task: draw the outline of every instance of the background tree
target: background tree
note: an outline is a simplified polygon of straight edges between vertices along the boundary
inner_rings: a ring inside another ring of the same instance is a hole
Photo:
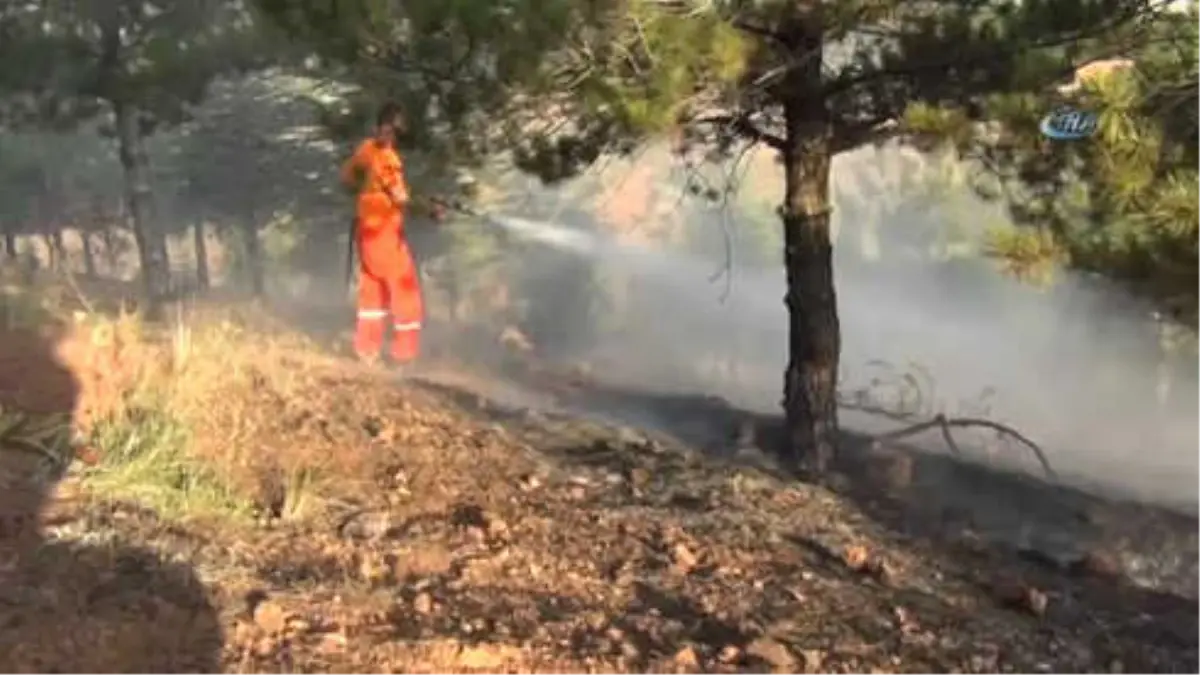
[[[348,200],[339,190],[336,175],[341,150],[325,138],[310,100],[319,83],[292,73],[272,69],[213,81],[203,104],[192,109],[192,119],[155,143],[155,153],[162,156],[162,177],[177,212],[187,215],[197,232],[205,221],[215,225],[233,247],[238,270],[256,295],[262,295],[267,288],[268,249],[286,234],[285,251],[273,251],[283,261],[305,270],[325,269],[342,263],[340,256],[330,254],[342,245]],[[318,250],[325,260],[295,260],[291,253],[301,254]],[[330,213],[342,216],[331,221]]]
[[[1095,63],[1079,71],[1071,85],[1049,93],[1041,105],[1000,96],[989,106],[1010,132],[1004,142],[976,134],[951,134],[965,154],[981,158],[976,187],[1007,202],[1018,224],[992,232],[991,251],[1011,271],[1023,277],[1054,282],[1053,271],[1063,265],[1111,279],[1150,303],[1155,312],[1143,312],[1145,333],[1153,331],[1158,367],[1144,379],[1119,374],[1123,388],[1137,390],[1165,413],[1186,400],[1187,384],[1180,388],[1177,376],[1196,353],[1198,263],[1197,246],[1198,199],[1197,148],[1197,3],[1177,3],[1172,12],[1147,25],[1148,39],[1124,52],[1121,59]],[[1042,111],[1061,103],[1099,113],[1099,130],[1091,138],[1069,143],[1047,141],[1036,128]],[[1097,329],[1113,335],[1129,329],[1120,325],[1121,312],[1101,312],[1096,321],[1114,323]],[[1097,368],[1094,377],[1103,378],[1111,368]]]
[[[3,205],[3,211],[0,215],[0,225],[3,229],[5,254],[8,259],[14,259],[18,257],[17,236],[28,232],[31,228],[34,215],[33,200],[29,196],[36,194],[41,184],[41,175],[37,168],[28,165],[10,164],[6,163],[0,170],[0,183],[3,187],[0,197],[0,201]]]
[[[93,271],[86,255],[91,249],[90,235],[99,221],[87,214],[89,205],[120,186],[112,178],[119,167],[112,156],[110,144],[89,130],[65,133],[32,131],[5,134],[0,140],[0,223],[5,235],[5,251],[15,257],[17,235],[42,235],[50,247],[51,265],[61,261],[64,246],[63,229],[76,229],[84,245],[86,271]],[[71,157],[71,162],[60,161],[64,157]]]
[[[164,231],[152,213],[151,178],[145,139],[160,127],[185,120],[189,105],[201,99],[209,82],[219,74],[254,65],[263,51],[262,34],[258,32],[245,4],[236,0],[46,0],[36,3],[6,3],[0,14],[0,95],[5,96],[9,122],[55,129],[70,128],[85,120],[101,119],[104,132],[114,137],[124,176],[128,211],[138,247],[148,306],[153,313],[170,291],[170,270]]]
[[[961,121],[939,111],[921,111],[916,123],[932,123],[931,132],[948,133],[966,156],[979,158],[975,184],[985,195],[1005,198],[1020,227],[1001,230],[994,235],[993,251],[1019,275],[1040,277],[1060,263],[1113,278],[1154,301],[1166,313],[1195,328],[1198,284],[1197,232],[1200,177],[1197,173],[1198,40],[1196,3],[1190,3],[1145,26],[1148,39],[1123,52],[1123,58],[1080,73],[1073,85],[1037,97],[997,96],[988,105],[989,115],[1001,122],[1008,133],[988,136],[961,129]],[[1100,114],[1097,135],[1077,142],[1054,142],[1043,137],[1037,127],[1046,110],[1065,104]]]

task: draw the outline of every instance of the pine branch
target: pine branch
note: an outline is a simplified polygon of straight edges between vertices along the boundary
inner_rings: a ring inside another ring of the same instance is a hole
[[[786,146],[783,138],[762,129],[751,121],[748,114],[717,114],[702,116],[694,120],[692,124],[716,127],[720,127],[755,143],[760,143],[777,150],[783,150]]]
[[[950,69],[977,68],[989,70],[997,64],[1006,62],[1023,52],[1061,48],[1104,34],[1141,17],[1137,11],[1131,11],[1108,21],[1092,26],[1085,30],[1071,31],[1029,43],[1012,43],[964,56],[959,50],[947,49],[942,51],[946,58],[929,61],[877,68],[829,80],[822,91],[822,95],[828,97],[835,96],[857,87],[883,81],[911,79]],[[1124,42],[1109,45],[1099,53],[1083,63],[1066,63],[1053,75],[1054,79],[1060,79],[1072,73],[1079,66],[1089,62],[1119,55],[1128,45]]]

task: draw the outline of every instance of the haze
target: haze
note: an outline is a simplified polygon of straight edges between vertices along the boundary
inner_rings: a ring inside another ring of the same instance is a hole
[[[986,227],[1000,222],[1004,212],[960,187],[937,195],[939,207],[928,199],[930,162],[908,151],[867,149],[839,157],[835,165],[838,288],[843,330],[843,389],[863,387],[885,370],[871,361],[883,361],[933,383],[923,385],[927,412],[980,414],[1016,427],[1043,446],[1056,470],[1071,481],[1195,512],[1197,503],[1197,360],[1190,344],[1173,350],[1164,345],[1173,329],[1157,322],[1151,308],[1099,280],[1059,270],[1049,288],[1024,283],[975,258],[952,259],[953,249],[977,246]],[[746,408],[777,414],[787,345],[782,265],[744,254],[753,234],[734,222],[736,252],[731,285],[710,280],[725,256],[718,214],[689,214],[687,227],[705,242],[685,254],[678,246],[618,245],[607,239],[590,245],[567,225],[518,218],[503,219],[513,231],[578,256],[592,257],[607,279],[624,279],[626,321],[601,340],[586,340],[571,356],[590,363],[606,379],[641,388],[718,395]],[[879,420],[846,412],[843,423],[858,429],[883,430]],[[1032,458],[1007,457],[1017,463],[1033,469]],[[946,452],[932,433],[929,451]]]
[[[962,186],[962,166],[901,150],[865,148],[837,159],[834,172],[837,273],[843,333],[845,390],[863,386],[882,371],[868,366],[878,359],[906,371],[919,363],[935,386],[925,412],[976,413],[1011,424],[1043,445],[1057,471],[1079,480],[1195,512],[1197,505],[1197,363],[1194,336],[1155,321],[1149,308],[1095,280],[1063,272],[1045,290],[1014,280],[974,254],[986,229],[1005,221],[1001,207],[983,203]],[[459,223],[440,230],[413,226],[413,237],[425,275],[430,319],[518,323],[547,355],[590,364],[607,379],[643,388],[720,396],[749,409],[778,414],[786,334],[779,228],[770,211],[781,195],[778,168],[765,155],[747,166],[736,207],[725,211],[680,198],[687,174],[664,153],[649,152],[553,190],[514,180],[515,196],[487,207],[508,216],[510,234],[540,237],[538,242],[492,241],[484,253],[465,246],[454,260],[446,241],[473,237],[477,223]],[[313,81],[266,74],[218,84],[191,126],[155,137],[152,161],[159,175],[155,191],[159,217],[175,234],[175,261],[189,261],[187,227],[202,220],[228,228],[256,219],[271,262],[269,289],[276,299],[302,299],[310,320],[341,331],[351,321],[343,274],[347,198],[336,191],[337,146],[321,141],[304,98],[315,90]],[[64,142],[90,161],[78,189],[120,200],[119,174],[110,150],[86,130]],[[468,290],[499,306],[490,314],[476,306],[464,316],[443,286],[451,268]],[[214,236],[209,244],[215,283],[235,270],[238,251],[224,251]],[[733,236],[732,278],[709,279],[726,266],[723,221]],[[849,427],[880,429],[879,421],[845,413],[843,421]],[[127,274],[134,268],[131,248],[105,275]],[[42,140],[31,138],[29,151],[54,156]],[[990,388],[987,410],[980,410],[980,395]],[[930,452],[946,451],[932,438]],[[1165,350],[1168,336],[1180,346]]]

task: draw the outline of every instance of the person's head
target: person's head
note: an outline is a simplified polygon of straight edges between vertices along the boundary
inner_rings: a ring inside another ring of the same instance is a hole
[[[381,144],[392,145],[396,142],[397,138],[405,132],[405,121],[403,113],[399,105],[393,102],[387,102],[380,109],[376,118],[375,137]]]

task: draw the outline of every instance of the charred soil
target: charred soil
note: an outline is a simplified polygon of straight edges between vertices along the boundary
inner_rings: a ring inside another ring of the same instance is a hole
[[[1190,532],[1177,554],[1196,559],[1194,520],[1141,507],[1113,504],[1021,478],[993,478],[972,468],[920,460],[906,471],[898,454],[862,460],[827,487],[797,483],[766,459],[772,421],[741,413],[714,399],[641,395],[564,377],[522,381],[528,399],[517,405],[495,393],[497,379],[445,370],[403,381],[332,359],[285,369],[258,373],[247,405],[269,406],[273,420],[260,437],[238,437],[261,455],[321,457],[326,467],[343,468],[323,483],[318,507],[293,512],[281,508],[291,484],[278,482],[258,492],[256,519],[236,524],[210,519],[169,519],[134,502],[91,495],[69,476],[44,510],[39,558],[28,554],[7,565],[0,626],[20,626],[27,639],[0,664],[14,671],[73,668],[63,644],[112,644],[89,669],[143,668],[104,636],[105,607],[129,640],[157,633],[129,631],[131,616],[157,627],[194,625],[158,651],[186,650],[196,657],[152,666],[249,672],[620,672],[968,672],[1195,671],[1198,666],[1196,589],[1170,581],[1138,578],[1145,544],[1120,539],[1126,531]],[[1007,480],[988,512],[1022,515],[990,521],[937,485],[961,484],[973,474],[972,494]],[[1042,531],[1021,525],[1061,520],[1076,534],[1067,553],[1036,544]],[[607,420],[577,413],[606,399]],[[636,414],[654,418],[655,430],[628,423]],[[277,394],[286,371],[288,396]]]

